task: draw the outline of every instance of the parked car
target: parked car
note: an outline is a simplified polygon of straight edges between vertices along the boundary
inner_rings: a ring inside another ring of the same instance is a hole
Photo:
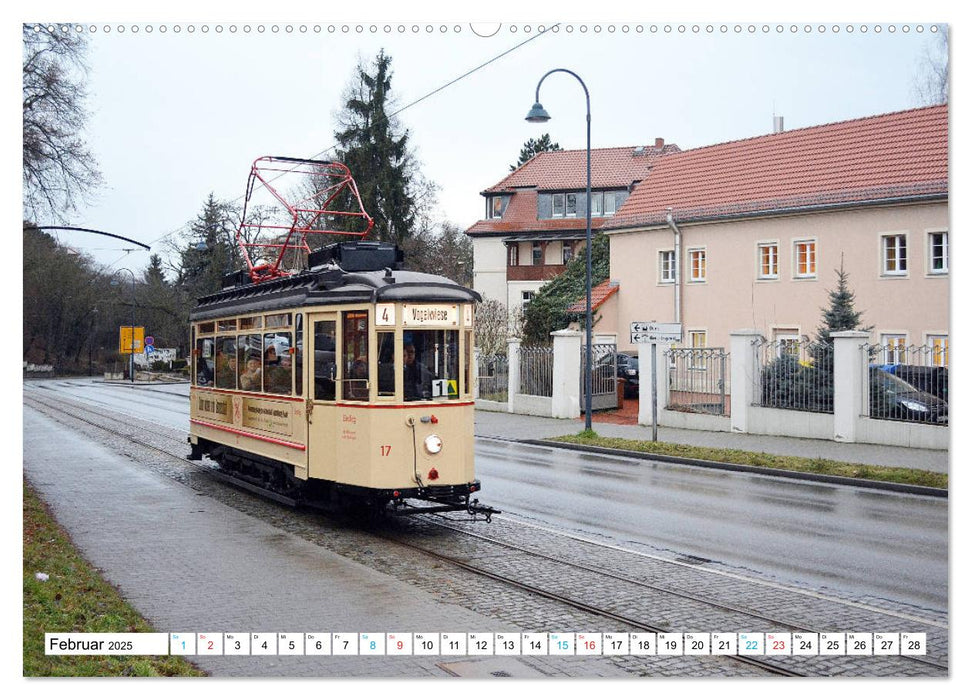
[[[893,365],[882,365],[881,368],[920,390],[931,394],[944,401],[948,401],[948,367],[895,364]]]
[[[636,354],[624,353],[619,353],[616,355],[617,361],[617,377],[625,380],[624,390],[625,398],[639,398],[639,360]]]
[[[948,406],[947,402],[906,382],[899,377],[880,367],[872,366],[870,370],[870,417],[903,420],[925,423],[944,424],[948,423]]]

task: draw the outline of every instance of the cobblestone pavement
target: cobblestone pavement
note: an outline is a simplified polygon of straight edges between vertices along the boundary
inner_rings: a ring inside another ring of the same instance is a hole
[[[38,450],[25,448],[25,471],[61,519],[90,558],[161,631],[295,631],[628,631],[564,605],[532,596],[377,540],[372,533],[316,515],[280,508],[223,485],[175,460],[138,451],[138,465],[117,458],[117,452],[133,453],[131,443],[62,417],[57,419],[101,443],[78,449],[77,467],[65,474],[51,457],[53,441],[39,440]],[[479,675],[617,677],[636,675],[706,676],[747,675],[754,673],[720,657],[519,657],[504,660],[465,658],[390,657],[197,657],[206,671],[227,675],[410,676]],[[499,535],[522,545],[687,591],[705,587],[714,595],[792,622],[840,629],[924,631],[861,606],[849,608],[728,577],[710,577],[697,569],[550,536],[497,518],[492,526],[474,525],[470,531]],[[698,631],[734,630],[743,620],[729,616],[719,618],[644,592],[611,590],[620,612],[650,613],[650,621]],[[495,546],[439,532],[433,537],[450,551],[556,587],[556,568],[496,550]],[[825,675],[937,675],[922,669],[886,666],[884,660],[814,660],[806,670]],[[184,447],[183,434],[125,419],[142,438],[172,451],[176,440]],[[59,428],[49,419],[28,409],[24,421],[32,436]],[[933,658],[946,661],[946,628],[937,637],[927,630]],[[395,526],[397,533],[429,537],[429,525],[417,521]],[[93,512],[90,503],[116,504]],[[131,533],[119,544],[118,531]],[[173,479],[191,488],[174,488]]]

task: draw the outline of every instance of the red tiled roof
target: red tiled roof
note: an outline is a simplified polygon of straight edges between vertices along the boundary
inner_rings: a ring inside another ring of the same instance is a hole
[[[560,217],[553,219],[537,219],[537,192],[561,189],[578,191],[586,187],[586,150],[541,152],[496,185],[485,190],[482,194],[513,193],[501,219],[483,219],[474,224],[465,232],[470,235],[485,234],[504,234],[527,231],[543,232],[556,231],[585,230],[586,222],[585,217]],[[635,147],[622,147],[591,150],[591,188],[626,188],[646,177],[659,156],[679,152],[677,145],[669,145],[644,147],[639,154],[635,154]],[[592,229],[600,229],[610,217],[592,217]]]
[[[788,209],[926,195],[948,195],[948,113],[946,104],[779,133],[678,152],[655,160],[651,174],[635,190],[605,228],[612,229],[664,222],[669,206],[678,221],[721,217]]]
[[[591,289],[591,306],[594,311],[605,303],[611,296],[619,291],[619,282],[610,280],[607,280]],[[567,309],[567,313],[584,313],[586,310],[586,301],[584,292],[583,299],[570,305]]]
[[[586,149],[543,152],[539,153],[495,185],[483,191],[483,195],[493,193],[512,191],[517,188],[535,188],[539,190],[577,190],[586,186]],[[645,147],[637,154],[634,146],[591,149],[591,188],[628,187],[633,181],[641,180],[646,176],[657,156],[680,151],[676,145],[668,144],[658,148],[654,146]]]

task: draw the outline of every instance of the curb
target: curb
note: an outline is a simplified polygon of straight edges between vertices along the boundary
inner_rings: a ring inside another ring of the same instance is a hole
[[[948,490],[923,486],[794,471],[696,459],[610,448],[574,444],[547,440],[525,439],[509,439],[510,442],[565,449],[574,451],[627,457],[641,460],[680,464],[731,471],[748,473],[840,485],[844,485],[916,495],[921,495],[942,498],[948,498]]]

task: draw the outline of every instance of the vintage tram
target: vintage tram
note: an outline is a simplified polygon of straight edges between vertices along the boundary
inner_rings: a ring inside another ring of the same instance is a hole
[[[356,241],[332,245],[311,254],[307,270],[267,281],[239,284],[201,299],[191,314],[192,370],[190,430],[191,458],[207,455],[241,479],[289,496],[381,507],[390,503],[401,512],[450,510],[491,511],[470,497],[480,488],[473,469],[473,388],[474,306],[480,295],[445,278],[401,269],[399,250],[390,244]],[[418,506],[407,499],[426,501]]]

